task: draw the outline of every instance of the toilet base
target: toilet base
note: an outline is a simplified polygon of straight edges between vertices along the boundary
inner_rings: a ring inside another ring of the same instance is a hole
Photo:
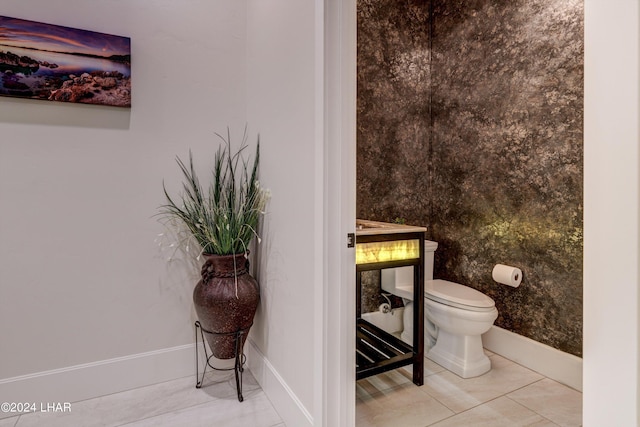
[[[427,352],[426,357],[452,372],[463,378],[470,378],[482,375],[491,369],[491,362],[484,352],[482,345],[481,336],[455,336],[444,331],[440,327],[435,345]]]

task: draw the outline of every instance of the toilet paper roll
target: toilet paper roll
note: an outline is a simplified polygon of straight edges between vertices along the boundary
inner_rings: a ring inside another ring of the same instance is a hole
[[[493,280],[499,283],[514,287],[518,287],[522,280],[522,272],[519,268],[500,264],[494,266],[492,273]]]

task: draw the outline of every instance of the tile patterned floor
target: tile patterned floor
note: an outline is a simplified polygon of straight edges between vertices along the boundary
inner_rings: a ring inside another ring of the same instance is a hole
[[[358,427],[372,426],[413,427],[448,427],[581,426],[581,393],[538,374],[498,355],[489,353],[492,363],[492,370],[483,376],[464,380],[430,361],[425,361],[425,383],[421,388],[412,384],[410,369],[399,369],[356,382],[356,423]],[[195,389],[193,376],[72,404],[72,411],[65,413],[36,413],[0,419],[0,427],[90,427],[99,426],[126,427],[161,426],[284,427],[283,422],[249,371],[245,371],[243,384],[245,401],[241,403],[236,400],[233,372],[213,372],[209,374],[202,389]]]
[[[243,388],[244,402],[238,402],[235,389],[235,380],[233,372],[212,372],[208,374],[202,389],[195,389],[195,377],[189,377],[88,400],[71,404],[71,412],[61,413],[33,413],[11,418],[0,419],[0,427],[77,427],[118,426],[137,427],[149,426],[158,427],[174,427],[178,426],[201,427],[221,426],[228,427],[285,427],[283,422],[250,372],[246,370],[243,377]]]
[[[356,387],[356,423],[358,427],[372,426],[413,427],[461,427],[568,426],[582,426],[582,393],[547,378],[498,355],[487,352],[492,362],[492,371],[477,378],[463,379],[427,359],[425,363],[425,383],[421,388],[412,384],[410,369],[399,369],[358,381]]]

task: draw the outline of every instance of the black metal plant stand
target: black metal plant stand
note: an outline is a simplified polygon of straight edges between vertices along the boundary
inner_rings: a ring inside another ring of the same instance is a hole
[[[195,321],[195,326],[196,342],[199,329],[206,361],[201,378],[199,375],[199,367],[198,350],[196,345],[196,388],[201,388],[203,385],[204,378],[208,365],[212,370],[223,371],[229,371],[233,369],[235,372],[235,376],[237,395],[239,402],[243,402],[242,387],[242,374],[244,370],[244,365],[246,361],[246,357],[243,352],[243,343],[242,336],[248,333],[251,325],[248,328],[229,333],[217,333],[205,330],[201,325],[199,321]],[[211,359],[214,355],[209,355],[207,349],[204,337],[204,333],[215,335],[234,335],[235,345],[235,359],[234,368],[216,368],[211,363]]]

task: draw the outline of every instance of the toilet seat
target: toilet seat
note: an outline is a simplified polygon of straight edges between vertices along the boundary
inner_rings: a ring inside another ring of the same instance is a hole
[[[472,288],[456,283],[440,279],[430,280],[425,281],[425,297],[433,301],[446,305],[470,311],[493,311],[496,303],[488,296]]]

